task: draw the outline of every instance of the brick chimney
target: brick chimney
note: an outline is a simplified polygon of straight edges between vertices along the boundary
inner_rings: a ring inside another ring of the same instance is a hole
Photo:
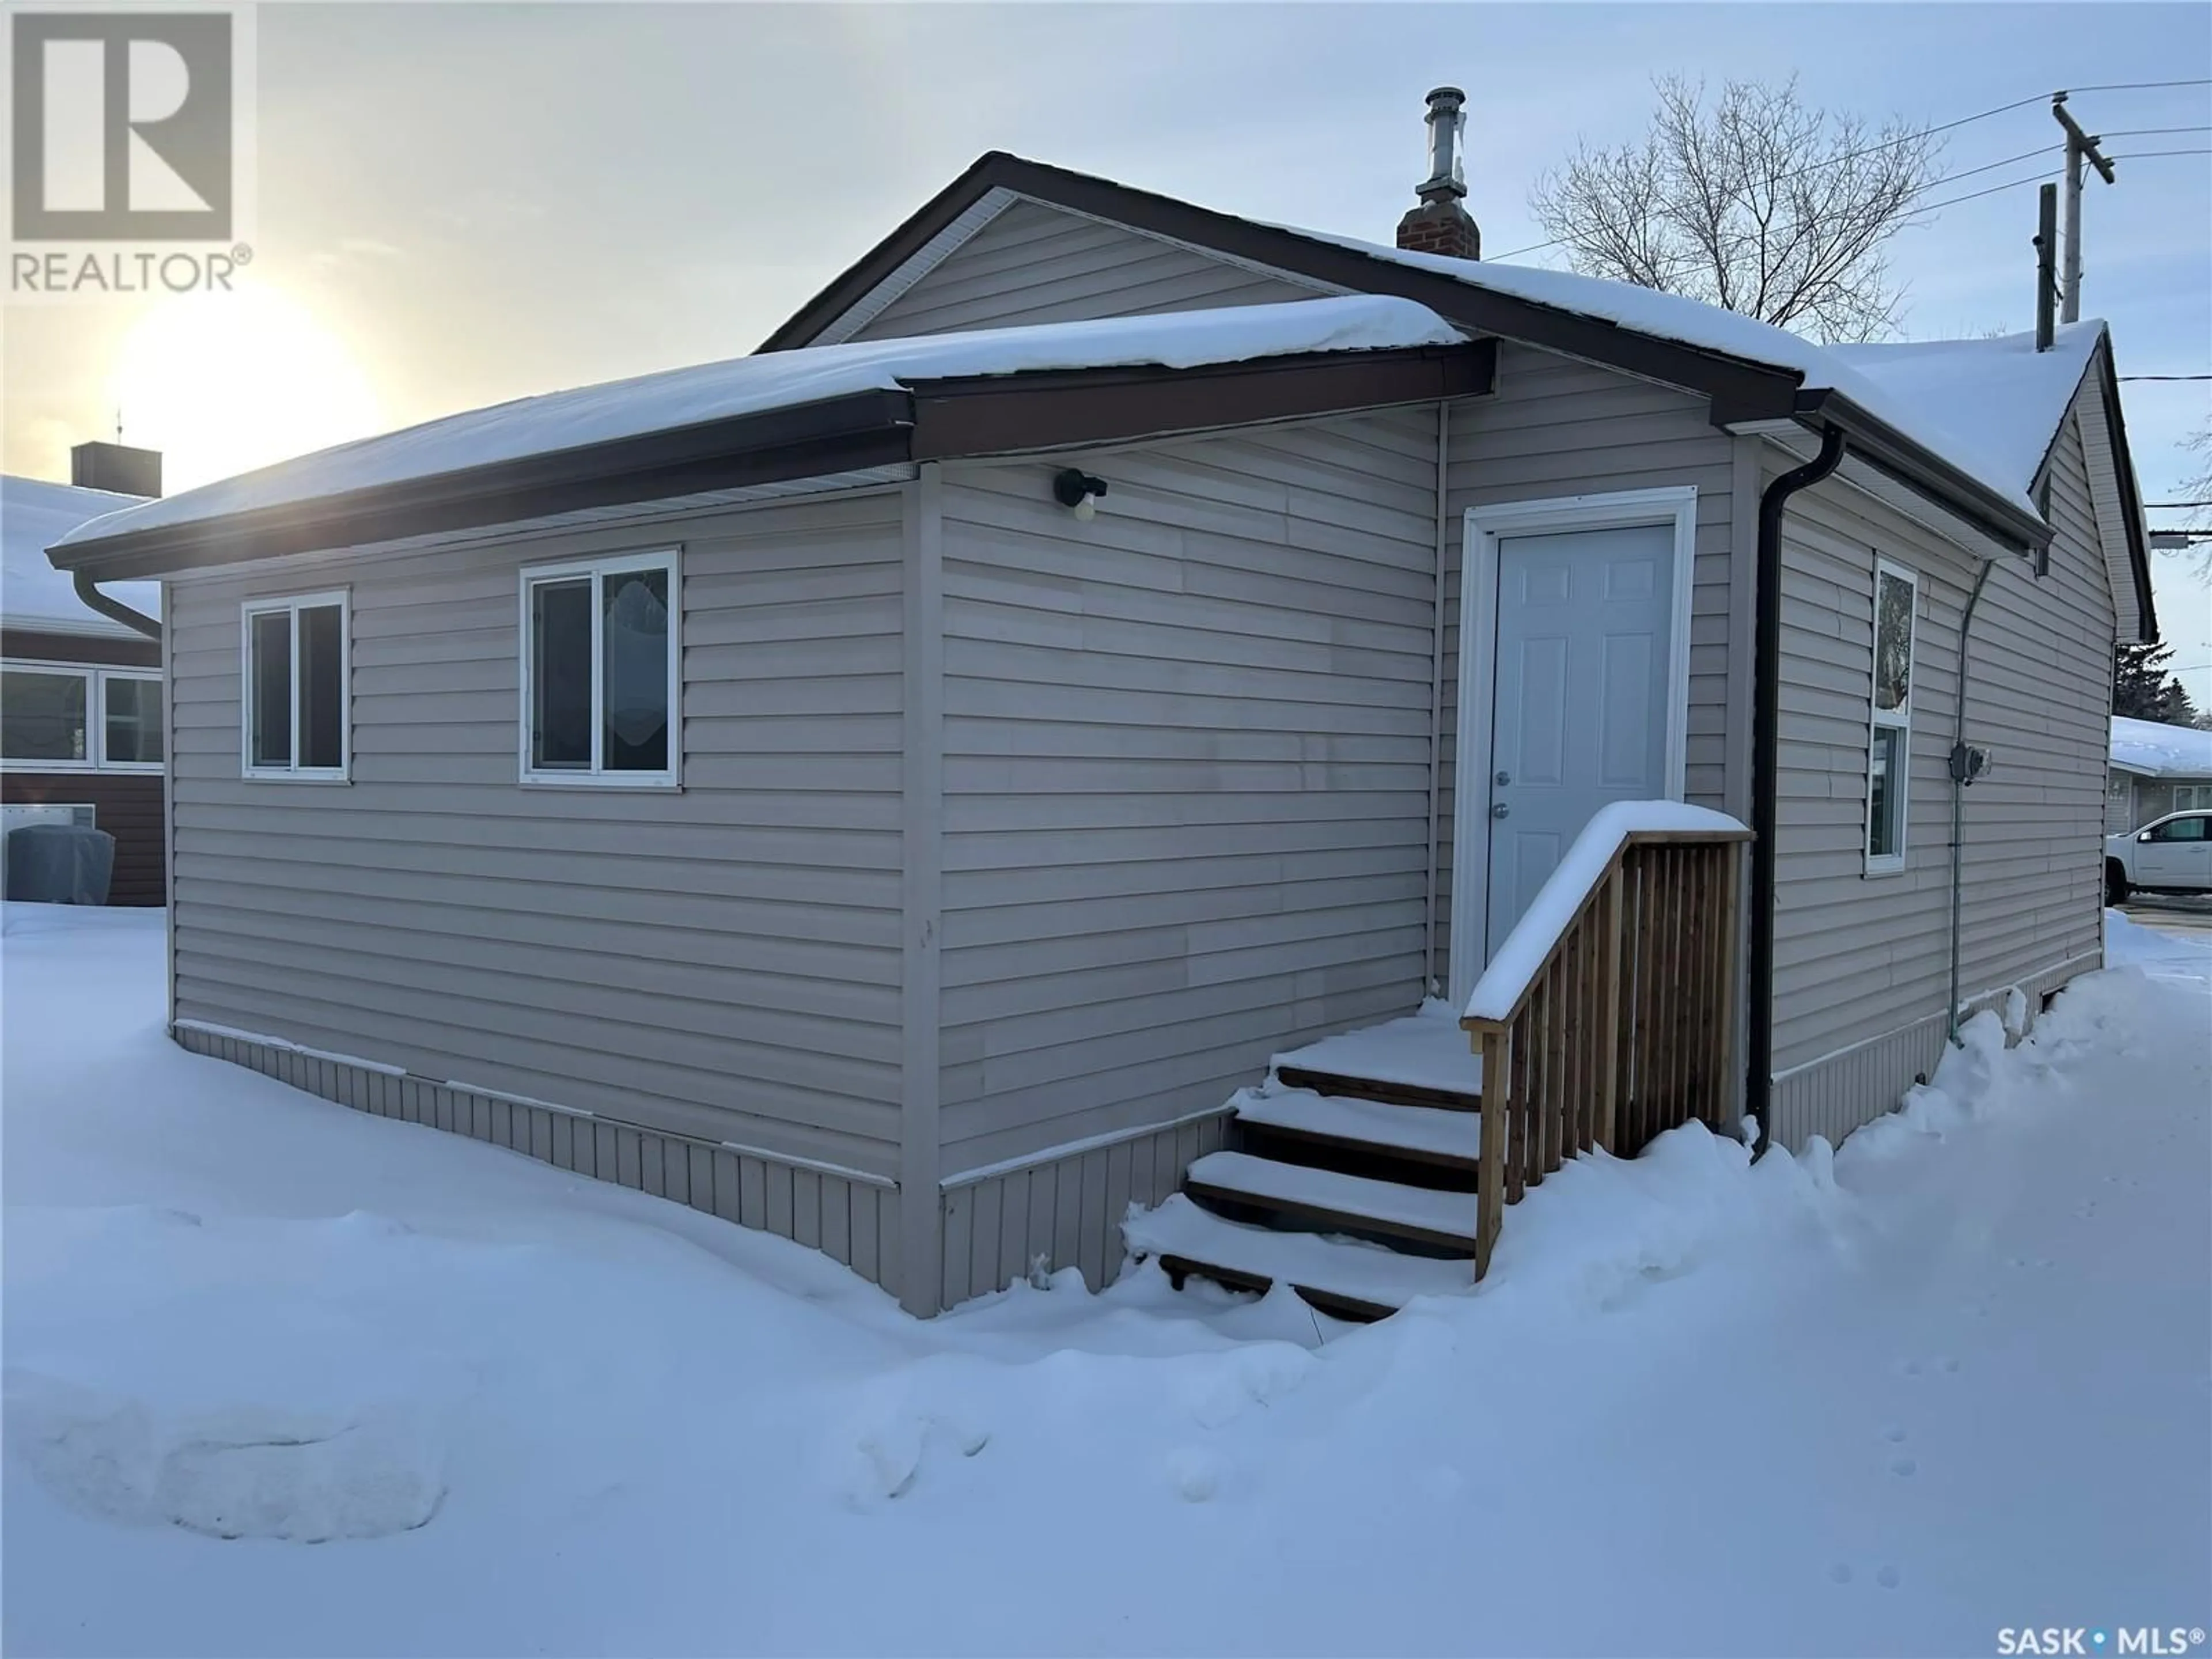
[[[75,446],[71,451],[71,483],[76,486],[144,497],[159,497],[162,494],[161,453],[107,441],[90,441]]]
[[[1455,87],[1439,87],[1427,94],[1430,175],[1418,188],[1419,204],[1407,213],[1397,226],[1395,243],[1400,249],[1469,259],[1480,258],[1480,240],[1479,228],[1462,204],[1467,192],[1462,161],[1465,93]]]

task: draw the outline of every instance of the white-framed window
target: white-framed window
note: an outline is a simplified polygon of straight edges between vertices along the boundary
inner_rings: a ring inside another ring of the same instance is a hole
[[[681,775],[681,595],[678,552],[669,549],[526,568],[521,573],[520,776],[526,784],[674,787]]]
[[[13,771],[106,770],[160,773],[164,763],[161,681],[158,671],[21,660],[0,664],[0,764]]]
[[[1917,605],[1917,579],[1913,572],[1884,560],[1877,560],[1875,577],[1865,868],[1871,873],[1902,870],[1906,858],[1915,636]]]
[[[2212,784],[2198,785],[2176,785],[2172,789],[2172,811],[2179,811],[2212,809]]]
[[[254,778],[304,781],[343,781],[349,775],[350,743],[349,602],[345,590],[247,599],[241,606],[241,763],[244,775]]]

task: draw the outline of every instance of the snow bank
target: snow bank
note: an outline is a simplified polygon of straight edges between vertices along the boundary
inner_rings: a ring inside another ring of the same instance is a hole
[[[1471,994],[1466,1018],[1501,1021],[1507,1018],[1616,852],[1637,832],[1742,832],[1744,825],[1727,815],[1678,801],[1611,802],[1592,817],[1492,958]]]
[[[1311,301],[1027,326],[836,345],[759,355],[513,401],[331,448],[112,514],[62,538],[64,544],[317,499],[363,488],[418,480],[536,455],[937,379],[1142,365],[1182,368],[1297,354],[1459,344],[1464,337],[1425,307],[1395,296],[1353,295]]]
[[[88,607],[76,594],[71,577],[53,568],[44,550],[86,521],[136,506],[141,498],[11,476],[0,476],[0,615],[9,625],[134,638],[139,635]],[[157,582],[108,583],[102,590],[150,617],[160,616],[161,589]]]
[[[2129,717],[2114,716],[2112,720],[2111,760],[2112,766],[2142,775],[2181,778],[2212,778],[2212,732],[2153,722]]]
[[[8,1285],[10,1343],[3,1383],[9,1436],[49,1492],[83,1510],[112,1521],[167,1523],[222,1538],[262,1537],[304,1541],[382,1536],[425,1524],[443,1497],[447,1407],[465,1381],[422,1347],[391,1346],[381,1325],[347,1305],[425,1247],[402,1227],[362,1214],[307,1222],[236,1221],[176,1209],[38,1212],[9,1222]],[[76,1305],[88,1285],[99,1285],[98,1318],[86,1318]],[[274,1294],[246,1302],[234,1290],[258,1281]]]
[[[2212,1597],[2212,1432],[2203,1170],[2212,1162],[2212,952],[2108,930],[2114,960],[2157,954],[2165,981],[2129,969],[2081,979],[2014,1049],[1987,1036],[1935,1079],[1957,1113],[1888,1150],[1764,1158],[1688,1126],[1632,1160],[1576,1159],[1511,1211],[1490,1278],[1369,1328],[1345,1328],[1289,1297],[1170,1291],[1155,1266],[1094,1297],[1070,1271],[921,1323],[821,1255],[476,1143],[329,1105],[166,1042],[159,915],[5,917],[6,1258],[5,1645],[35,1653],[950,1653],[1981,1652],[2003,1624],[2064,1623],[2110,1607],[2185,1620]],[[1315,1596],[1299,1587],[1348,1582],[1387,1593]]]

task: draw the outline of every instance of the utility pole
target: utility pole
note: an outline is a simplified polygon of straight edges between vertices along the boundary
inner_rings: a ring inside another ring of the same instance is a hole
[[[2035,337],[2037,352],[2049,351],[2053,343],[2053,316],[2055,293],[2055,249],[2057,209],[2057,186],[2045,183],[2039,192],[2039,232],[2033,241],[2037,252]]]
[[[2052,113],[2066,133],[2064,248],[2059,321],[2070,324],[2079,319],[2081,264],[2081,215],[2084,160],[2094,165],[2107,185],[2116,182],[2113,162],[2100,150],[2100,137],[2085,133],[2065,106],[2067,94],[2063,91],[2053,94]]]

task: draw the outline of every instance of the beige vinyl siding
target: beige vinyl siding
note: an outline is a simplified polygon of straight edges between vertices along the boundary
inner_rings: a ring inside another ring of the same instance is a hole
[[[1170,1121],[1218,1104],[1289,1042],[1411,1010],[1421,993],[1434,593],[1434,407],[1282,426],[1082,459],[1111,486],[1095,520],[1083,525],[1050,499],[1051,462],[946,469],[943,497],[945,601],[942,1127],[947,1176],[1105,1133]]]
[[[886,1176],[896,1170],[900,1094],[901,495],[887,491],[720,514],[627,532],[612,528],[178,581],[173,586],[176,1015],[391,1064],[419,1075]],[[682,793],[518,785],[519,570],[527,563],[676,544],[683,548],[684,776]],[[240,601],[342,585],[351,591],[353,780],[343,785],[245,781],[240,775]]]
[[[235,1064],[352,1109],[470,1137],[588,1177],[620,1185],[812,1247],[895,1294],[898,1290],[898,1193],[889,1184],[801,1167],[717,1145],[390,1073],[342,1060],[187,1025],[178,1028],[177,1040],[188,1051]]]
[[[1327,290],[1291,279],[1262,274],[1181,246],[1030,201],[1018,199],[848,338],[871,339],[1308,299]]]
[[[1437,813],[1438,976],[1448,981],[1455,806],[1459,632],[1465,513],[1489,504],[1686,485],[1698,489],[1686,776],[1690,801],[1721,809],[1727,781],[1730,580],[1733,544],[1731,438],[1711,426],[1705,399],[1507,340],[1499,343],[1497,395],[1454,404],[1450,417],[1446,589],[1444,598],[1444,773]]]
[[[1004,1171],[951,1183],[944,1192],[944,1237],[941,1304],[945,1307],[1005,1288],[1042,1263],[1048,1273],[1076,1267],[1090,1287],[1100,1290],[1117,1278],[1126,1255],[1121,1228],[1130,1204],[1153,1206],[1177,1192],[1190,1163],[1228,1143],[1230,1115],[1224,1111],[1132,1134]]]
[[[1776,1129],[1795,1144],[1813,1128],[1833,1134],[1887,1110],[1935,1054],[1897,1039],[1907,1027],[1942,1026],[1948,981],[1950,791],[1947,768],[1958,696],[1960,620],[1977,568],[1964,550],[1843,483],[1832,480],[1793,497],[1785,526],[1774,1065],[1778,1074],[1826,1068],[1854,1090],[1850,1101],[1825,1099],[1817,1083],[1798,1079],[1785,1093],[1800,1105]],[[2070,419],[2053,465],[2050,573],[2039,580],[2028,559],[2008,556],[1993,570],[1972,627],[1965,740],[1991,751],[1991,769],[1965,793],[1961,998],[1978,1000],[2015,984],[2046,990],[2099,958],[2101,861],[2113,611]],[[1879,556],[1918,574],[1905,869],[1895,874],[1867,875],[1864,862],[1874,568]],[[1872,1066],[1855,1050],[1877,1045],[1891,1060]]]

